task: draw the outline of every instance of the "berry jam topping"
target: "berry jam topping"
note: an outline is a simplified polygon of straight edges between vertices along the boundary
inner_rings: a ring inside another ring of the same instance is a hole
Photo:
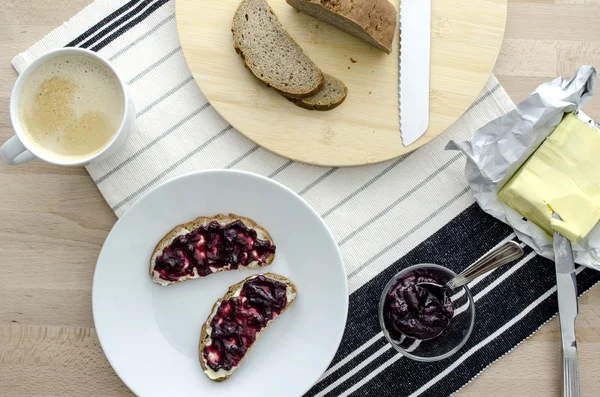
[[[193,276],[195,272],[202,277],[211,274],[218,268],[224,267],[234,269],[245,266],[255,261],[263,265],[271,255],[275,253],[276,247],[270,241],[259,239],[255,230],[247,227],[242,221],[238,220],[222,226],[218,221],[213,221],[186,234],[176,237],[169,246],[165,247],[161,255],[157,257],[154,270],[160,274],[160,278],[170,281],[176,281],[185,276]]]
[[[272,320],[278,316],[287,304],[287,287],[285,283],[260,275],[245,282],[239,296],[230,298],[221,302],[216,314],[209,324],[212,329],[210,333],[211,343],[203,348],[203,356],[210,368],[215,371],[222,369],[227,371],[238,365],[240,361],[256,339],[256,335]]]
[[[395,282],[386,295],[384,303],[384,323],[392,339],[399,340],[402,334],[417,339],[424,340],[433,338],[441,334],[449,325],[454,313],[453,303],[445,292],[443,301],[439,300],[426,289],[415,284],[422,282],[432,282],[442,285],[447,281],[444,275],[432,269],[419,269],[408,274]]]

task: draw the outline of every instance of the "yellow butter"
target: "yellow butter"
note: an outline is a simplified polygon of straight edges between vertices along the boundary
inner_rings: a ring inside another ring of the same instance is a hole
[[[555,219],[551,219],[550,225],[552,229],[558,232],[563,236],[568,239],[574,242],[578,240],[581,236],[580,230],[573,226],[568,224],[564,221]]]
[[[599,130],[579,120],[572,114],[567,114],[558,126],[512,177],[499,193],[499,198],[525,217],[539,226],[551,235],[553,229],[559,232],[573,242],[587,235],[600,219],[600,134]],[[552,210],[558,212],[563,221],[552,220]]]

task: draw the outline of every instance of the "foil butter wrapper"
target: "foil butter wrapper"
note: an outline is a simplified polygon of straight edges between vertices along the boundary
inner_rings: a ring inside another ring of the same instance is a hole
[[[554,254],[551,236],[535,224],[529,221],[498,198],[498,193],[504,185],[562,120],[565,113],[575,112],[579,119],[600,128],[600,126],[584,114],[580,109],[593,96],[596,80],[596,70],[590,66],[581,66],[568,81],[560,77],[552,81],[541,85],[525,100],[517,105],[516,109],[493,121],[476,131],[470,141],[459,142],[449,141],[446,150],[460,150],[467,157],[465,175],[475,200],[484,211],[512,227],[520,240],[534,249],[536,253],[554,261]],[[600,221],[586,237],[573,244],[574,261],[577,263],[600,271]]]

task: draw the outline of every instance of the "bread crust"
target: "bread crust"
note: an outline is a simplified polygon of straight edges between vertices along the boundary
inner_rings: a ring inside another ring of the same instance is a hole
[[[245,282],[260,275],[261,274],[250,276],[236,284],[229,287],[227,293],[214,304],[208,317],[202,327],[199,343],[198,352],[199,360],[204,372],[211,371],[206,362],[202,353],[209,340],[210,335],[208,335],[207,329],[210,325],[210,323],[221,303],[226,300],[232,297],[236,292],[242,288]],[[290,280],[283,276],[272,273],[264,273],[263,276],[282,282],[291,288],[295,297],[287,302],[286,306],[282,309],[279,315],[274,319],[268,322],[266,326],[261,331],[257,333],[255,341],[248,349],[236,367],[232,368],[232,373],[215,379],[209,377],[210,380],[217,382],[221,382],[230,378],[232,374],[241,364],[243,360],[248,354],[260,336],[269,326],[273,322],[283,314],[291,305],[295,301],[297,294],[297,288]]]
[[[396,30],[398,13],[394,6],[387,0],[286,0],[288,4],[317,18],[328,22],[354,36],[364,40],[352,32],[328,21],[320,16],[329,12],[345,19],[348,24],[353,26],[354,29],[361,30],[367,34],[377,44],[371,43],[367,43],[389,54],[392,52],[392,45]],[[321,15],[316,15],[308,11],[317,11]]]
[[[259,75],[261,74],[254,70],[247,60],[246,56],[240,43],[237,39],[236,23],[235,22],[238,13],[244,5],[246,0],[242,0],[234,15],[232,23],[232,28],[234,47],[235,51],[240,55],[246,68],[251,71],[254,76],[276,91],[283,95],[292,95],[298,98],[308,97],[319,91],[324,83],[324,77],[322,71],[319,70],[320,78],[315,86],[308,91],[304,92],[287,92],[274,87],[268,79]],[[302,49],[282,26],[276,15],[266,0],[264,1],[268,8],[274,18],[276,23],[280,25],[283,32],[291,44],[297,48],[308,58]]]
[[[337,107],[344,102],[347,96],[348,90],[344,84],[344,95],[334,102],[329,103],[325,105],[321,105],[316,103],[311,103],[305,102],[306,98],[300,98],[285,96],[284,97],[297,106],[301,107],[305,109],[310,110],[325,111],[333,109]]]
[[[162,286],[166,286],[172,284],[182,282],[193,279],[200,278],[200,275],[185,276],[176,281],[163,280],[158,273],[153,271],[157,256],[161,255],[165,247],[172,243],[173,240],[180,235],[188,232],[213,221],[217,221],[221,224],[226,224],[238,220],[242,221],[246,226],[256,231],[258,238],[267,240],[274,244],[273,240],[268,232],[260,225],[250,218],[231,213],[227,215],[219,214],[211,217],[201,216],[189,222],[182,224],[176,226],[159,241],[155,247],[151,256],[149,273],[154,282]],[[264,264],[259,264],[258,261],[254,261],[243,267],[251,269],[261,267],[269,266],[275,258],[275,253],[268,255]],[[232,269],[224,267],[219,267],[215,272],[227,271]]]
[[[344,95],[340,100],[326,105],[313,104],[307,103],[298,98],[286,97],[288,100],[296,105],[305,109],[310,110],[324,111],[331,110],[337,107],[345,101],[346,95]]]

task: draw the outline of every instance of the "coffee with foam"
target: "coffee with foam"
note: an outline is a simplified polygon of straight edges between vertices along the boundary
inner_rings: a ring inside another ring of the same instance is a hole
[[[24,132],[36,149],[50,157],[69,160],[79,160],[87,158],[99,152],[109,144],[119,129],[124,116],[124,95],[117,76],[106,66],[92,58],[79,55],[65,55],[51,59],[37,67],[27,78],[20,93],[18,106],[20,119]]]

